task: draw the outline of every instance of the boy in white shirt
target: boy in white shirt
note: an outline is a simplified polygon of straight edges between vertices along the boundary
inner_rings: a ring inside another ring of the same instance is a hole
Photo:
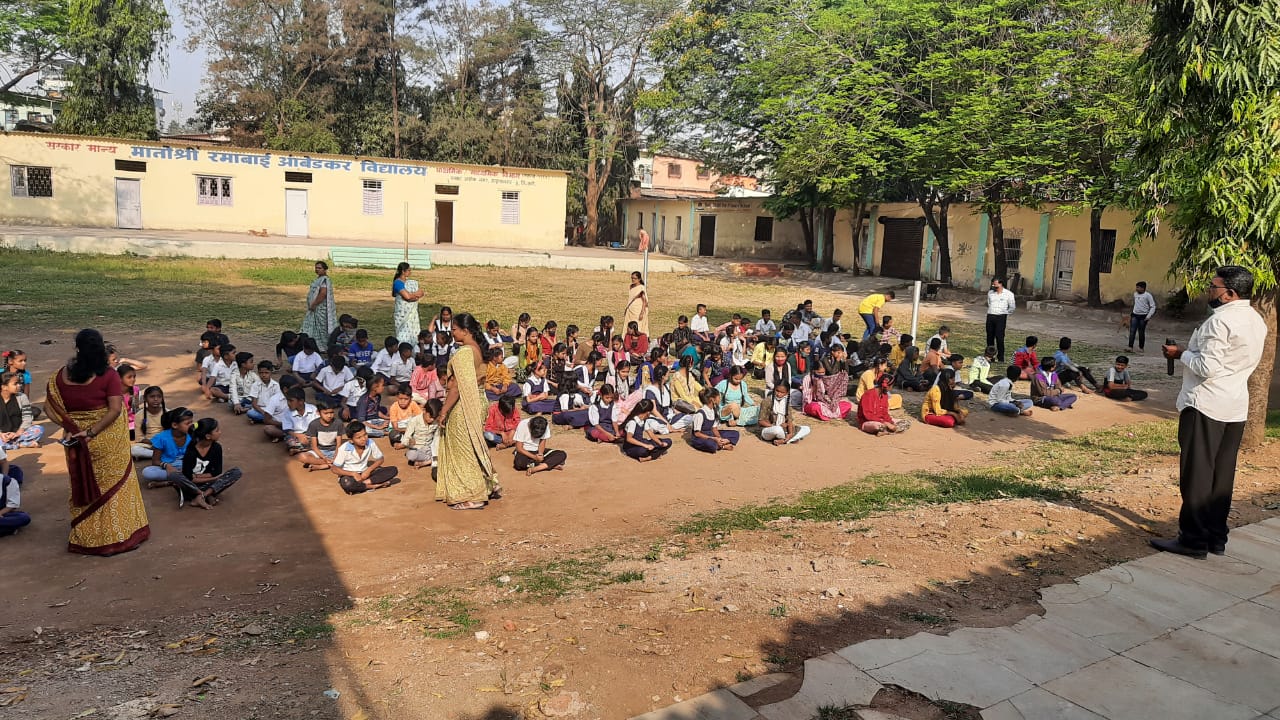
[[[769,338],[776,337],[777,333],[777,326],[771,318],[771,311],[768,309],[762,309],[760,319],[758,319],[754,327],[754,333],[759,338]]]
[[[545,417],[538,416],[522,420],[514,432],[515,451],[513,464],[515,470],[525,472],[526,476],[539,472],[551,470],[562,470],[568,455],[562,450],[547,450],[545,442],[551,438],[550,424]]]
[[[246,352],[236,354],[236,361],[237,369],[233,375],[230,387],[230,404],[232,412],[237,415],[244,414],[252,409],[254,401],[263,387],[257,370],[252,367],[253,354]]]
[[[236,365],[235,346],[230,344],[222,344],[219,349],[219,358],[213,364],[205,378],[205,382],[202,392],[205,398],[215,402],[225,402],[230,399],[231,385],[237,369]]]
[[[373,440],[369,438],[363,422],[355,421],[346,425],[346,436],[350,439],[340,445],[331,464],[331,471],[338,476],[340,487],[348,494],[357,494],[376,489],[385,488],[398,482],[398,469],[394,467],[383,467],[384,456]]]
[[[690,322],[690,329],[701,342],[708,342],[711,338],[709,326],[709,322],[707,318],[707,306],[704,304],[698,304],[696,308],[696,313]]]
[[[251,407],[247,412],[248,419],[253,423],[262,423],[268,414],[265,409],[274,395],[283,398],[283,394],[279,384],[276,380],[272,379],[272,375],[274,367],[270,360],[262,360],[257,367],[257,374],[259,382],[257,394],[252,398]]]
[[[408,387],[412,373],[416,366],[416,362],[414,358],[414,346],[409,343],[400,343],[397,348],[396,354],[391,358],[388,389],[389,392],[397,392],[402,387]]]
[[[318,371],[311,384],[316,393],[316,399],[337,407],[343,400],[345,386],[354,378],[354,374],[346,365],[345,359],[340,355],[330,356],[328,365]]]
[[[995,383],[988,394],[987,404],[993,411],[1010,416],[1031,416],[1032,412],[1033,401],[1029,399],[1014,399],[1013,394],[1013,383],[1021,377],[1021,369],[1016,366],[1009,366],[1006,372],[1006,376]]]
[[[393,359],[398,356],[399,340],[393,336],[387,336],[384,341],[384,347],[376,352],[369,366],[372,371],[376,374],[382,374],[390,378]]]

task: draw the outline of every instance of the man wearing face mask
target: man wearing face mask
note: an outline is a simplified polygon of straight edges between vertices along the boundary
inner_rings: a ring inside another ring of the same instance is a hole
[[[1203,560],[1207,554],[1224,555],[1228,532],[1227,522],[1232,496],[1237,457],[1248,412],[1249,397],[1248,380],[1258,364],[1267,340],[1265,322],[1249,303],[1254,283],[1253,274],[1240,266],[1219,267],[1209,286],[1209,304],[1213,314],[1193,333],[1186,346],[1163,345],[1164,357],[1183,363],[1183,384],[1177,400],[1179,423],[1181,509],[1179,519],[1179,534],[1176,538],[1150,540],[1153,548]]]
[[[1016,299],[1014,293],[1006,288],[1002,280],[994,277],[987,296],[986,335],[986,345],[997,347],[997,363],[1005,363],[1005,346],[1004,339],[1008,316],[1016,310]]]

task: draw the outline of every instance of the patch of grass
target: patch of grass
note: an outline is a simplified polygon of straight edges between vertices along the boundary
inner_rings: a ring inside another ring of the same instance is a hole
[[[638,582],[644,580],[644,573],[639,571],[610,572],[609,565],[618,558],[613,554],[598,548],[582,552],[579,556],[542,562],[509,570],[503,573],[512,579],[503,586],[539,600],[550,600],[575,592],[585,592],[615,584]]]
[[[788,614],[788,608],[784,605],[780,604],[770,609],[768,613],[770,617],[779,618],[785,618]]]
[[[655,563],[660,561],[662,557],[662,542],[657,542],[652,545],[645,554],[644,559],[646,562]]]
[[[900,616],[903,620],[922,623],[934,626],[942,625],[948,622],[948,618],[942,616],[924,612],[913,611],[911,612],[903,612]]]
[[[853,706],[820,706],[813,720],[859,720],[860,716],[856,711]]]
[[[335,630],[334,626],[329,622],[327,616],[307,614],[291,617],[275,634],[278,639],[299,641],[324,639],[332,636]]]
[[[869,557],[860,561],[860,564],[864,566],[883,566],[887,563],[877,558],[873,557]]]
[[[735,676],[735,681],[739,683],[747,682],[753,679],[751,674],[743,670],[738,670]]]
[[[1265,436],[1271,438],[1280,438],[1280,410],[1271,410],[1267,412],[1265,424]]]
[[[746,506],[697,515],[676,527],[678,532],[690,534],[764,528],[767,523],[782,517],[821,522],[862,519],[872,514],[921,505],[972,502],[1004,498],[1027,498],[1059,500],[1076,496],[1080,492],[1062,483],[1095,472],[1113,472],[1143,456],[1177,454],[1176,424],[1165,421],[1101,430],[1075,437],[1045,441],[1019,451],[998,453],[993,459],[998,464],[945,470],[873,474],[851,483],[805,492],[793,500]]]
[[[481,626],[482,622],[476,615],[475,605],[459,598],[453,589],[441,587],[428,587],[421,590],[402,604],[409,609],[405,619],[419,620],[423,625],[423,631],[426,636],[437,639],[453,639],[464,635]]]
[[[766,664],[781,668],[789,665],[793,661],[789,656],[775,652],[776,653],[771,653],[765,657],[764,661]]]

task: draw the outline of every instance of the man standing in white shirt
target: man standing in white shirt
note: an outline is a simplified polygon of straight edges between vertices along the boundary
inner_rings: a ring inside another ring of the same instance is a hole
[[[1145,333],[1147,325],[1156,310],[1156,303],[1153,295],[1147,291],[1147,284],[1144,280],[1135,285],[1134,302],[1130,320],[1127,351],[1131,353],[1134,352],[1134,343],[1136,335],[1139,351],[1144,350],[1145,346]]]
[[[1016,299],[1014,293],[1006,288],[1002,279],[994,278],[987,296],[986,334],[986,345],[997,347],[997,363],[1005,363],[1005,344],[1004,339],[1008,316],[1016,310]]]
[[[1209,286],[1209,304],[1214,313],[1193,333],[1186,346],[1168,345],[1161,347],[1166,358],[1182,361],[1183,385],[1176,402],[1179,411],[1180,487],[1182,502],[1179,519],[1179,534],[1176,538],[1150,540],[1153,548],[1203,560],[1207,554],[1224,555],[1238,452],[1248,414],[1249,395],[1248,380],[1258,364],[1268,337],[1265,322],[1249,303],[1255,281],[1250,271],[1238,266],[1224,266],[1217,271]]]

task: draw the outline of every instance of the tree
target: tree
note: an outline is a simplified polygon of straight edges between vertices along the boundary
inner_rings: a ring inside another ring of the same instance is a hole
[[[0,6],[0,59],[10,66],[11,72],[7,80],[0,82],[0,93],[6,92],[47,66],[63,53],[68,30],[68,0],[23,0],[19,2],[7,2]]]
[[[639,136],[634,120],[636,96],[643,76],[650,66],[649,36],[674,13],[675,0],[532,0],[529,6],[530,16],[545,30],[540,42],[543,58],[562,79],[559,86],[562,101],[581,119],[583,149],[573,171],[582,181],[586,243],[595,243],[600,230],[600,218],[610,181],[625,160],[628,148],[638,146]]]
[[[58,129],[66,133],[138,138],[158,137],[153,93],[147,82],[147,73],[159,49],[169,38],[170,22],[162,0],[70,0],[66,52],[74,62],[67,74],[70,85],[68,97],[58,121]]]
[[[1155,0],[1149,41],[1138,67],[1138,83],[1147,91],[1140,102],[1139,127],[1141,139],[1136,158],[1150,177],[1141,189],[1144,211],[1136,241],[1153,236],[1161,221],[1168,219],[1181,241],[1171,272],[1195,292],[1203,291],[1217,266],[1239,264],[1254,272],[1256,283],[1252,305],[1265,319],[1269,334],[1260,364],[1249,380],[1250,404],[1243,445],[1250,448],[1264,440],[1268,391],[1275,359],[1278,297],[1275,259],[1280,253],[1280,135],[1275,129],[1280,126],[1280,34],[1274,30],[1280,7],[1276,1],[1214,3],[1207,0]]]

